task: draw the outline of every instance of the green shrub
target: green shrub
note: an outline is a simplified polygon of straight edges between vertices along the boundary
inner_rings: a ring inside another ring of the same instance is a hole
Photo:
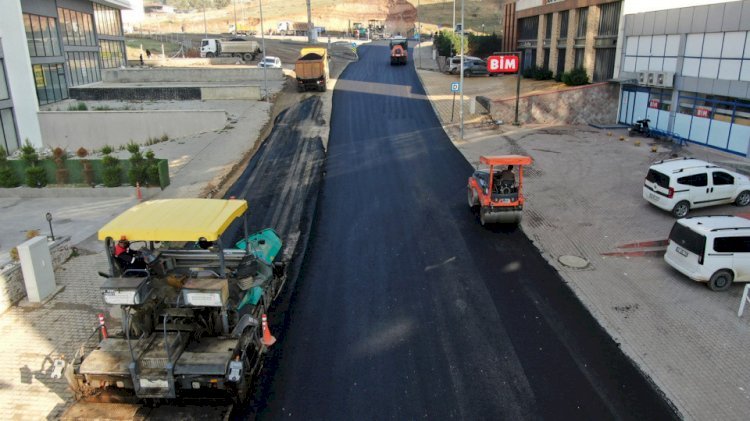
[[[132,186],[136,186],[139,182],[142,186],[147,181],[147,169],[146,162],[140,151],[140,145],[130,142],[127,146],[127,150],[131,153],[131,157],[129,158],[130,164],[130,168],[128,172],[129,181]]]
[[[486,57],[497,51],[501,51],[502,47],[501,38],[493,32],[491,35],[480,35],[468,34],[468,45],[469,55],[480,57]]]
[[[577,68],[565,73],[562,76],[562,82],[570,86],[575,86],[588,84],[589,82],[588,76],[586,72],[583,68]]]
[[[552,71],[551,71],[540,66],[532,66],[527,68],[522,71],[522,75],[526,78],[532,78],[536,80],[547,80],[552,79]]]
[[[81,102],[74,104],[70,104],[68,108],[68,111],[85,111],[88,109],[85,103]]]
[[[14,171],[10,166],[7,159],[7,152],[3,146],[0,146],[0,187],[8,188],[17,187],[19,183],[16,176]]]
[[[26,177],[26,182],[27,186],[32,187],[43,187],[47,185],[47,180],[46,173],[44,168],[40,166],[33,166],[25,169]]]
[[[21,149],[22,154],[21,157],[24,162],[29,166],[34,166],[38,163],[39,157],[37,152],[34,146],[30,143],[28,139],[27,139]]]
[[[154,186],[159,185],[159,176],[158,163],[152,150],[147,151],[145,156],[146,158],[145,168],[146,172],[146,177],[147,185],[152,185]]]
[[[121,185],[121,169],[119,163],[119,159],[110,155],[113,151],[112,147],[108,145],[102,148],[102,152],[104,155],[102,159],[102,163],[103,169],[102,173],[103,183],[106,187],[117,187]]]

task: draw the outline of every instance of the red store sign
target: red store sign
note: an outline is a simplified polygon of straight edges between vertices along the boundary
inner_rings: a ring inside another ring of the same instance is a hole
[[[650,101],[649,99],[648,107],[651,108],[655,109],[659,109],[660,104],[660,100],[656,99],[651,99]]]
[[[487,62],[487,68],[488,72],[493,73],[514,73],[518,71],[519,67],[519,57],[515,55],[509,55],[505,56],[492,56],[488,57]]]
[[[710,108],[702,107],[696,107],[694,111],[694,115],[698,117],[709,118],[710,118],[711,114],[711,110]]]

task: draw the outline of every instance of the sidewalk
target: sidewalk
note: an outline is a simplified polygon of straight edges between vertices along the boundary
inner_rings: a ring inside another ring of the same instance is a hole
[[[440,78],[428,70],[419,70],[426,92],[437,108],[446,130],[469,162],[478,165],[479,155],[524,154],[535,159],[525,179],[527,202],[522,228],[550,264],[555,267],[585,305],[625,352],[666,395],[685,419],[746,419],[750,406],[749,319],[736,316],[743,285],[734,285],[729,292],[717,293],[684,277],[664,263],[661,252],[645,248],[622,249],[623,244],[666,239],[674,221],[670,215],[646,203],[641,196],[643,179],[650,163],[670,157],[672,153],[700,158],[740,170],[748,164],[748,160],[695,145],[680,147],[666,141],[630,138],[618,141],[625,131],[598,130],[587,126],[501,126],[495,129],[466,125],[463,142],[458,141],[458,128],[446,121],[442,98],[450,76]],[[693,211],[690,215],[729,214],[745,213],[749,210],[728,205]],[[589,264],[580,270],[560,264],[561,256],[576,256],[586,260]],[[634,251],[621,257],[608,256],[604,254],[626,250]],[[650,152],[651,144],[657,146],[657,153]]]

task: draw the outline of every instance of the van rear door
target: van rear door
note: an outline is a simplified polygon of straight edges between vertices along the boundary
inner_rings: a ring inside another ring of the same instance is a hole
[[[691,277],[697,276],[702,267],[705,258],[706,238],[702,234],[698,233],[676,221],[670,233],[668,247],[665,256],[665,260],[681,272]]]

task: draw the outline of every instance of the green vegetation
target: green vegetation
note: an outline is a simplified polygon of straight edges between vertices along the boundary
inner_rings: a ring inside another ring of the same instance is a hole
[[[573,86],[584,85],[589,83],[589,79],[586,71],[582,68],[577,68],[567,72],[563,73],[562,78],[562,82],[569,86]]]
[[[121,169],[118,157],[111,156],[111,154],[114,150],[111,146],[107,145],[102,148],[103,159],[102,157],[103,173],[102,177],[103,179],[103,184],[107,187],[117,187],[121,185]]]
[[[46,173],[43,167],[39,166],[39,156],[34,147],[27,139],[24,145],[21,149],[22,153],[22,159],[27,165],[25,172],[27,186],[40,188],[47,185]]]
[[[492,35],[480,35],[468,34],[464,39],[464,49],[467,55],[482,57],[488,56],[501,49],[501,41],[500,37],[493,33]],[[441,31],[434,40],[439,55],[451,57],[460,53],[461,47],[461,36],[449,31]]]
[[[17,187],[19,183],[12,168],[10,166],[7,159],[7,152],[3,146],[0,146],[0,187],[8,188]]]
[[[522,71],[522,75],[526,78],[532,78],[536,80],[547,80],[552,79],[553,75],[551,70],[546,69],[540,66],[532,66]]]
[[[86,104],[82,102],[79,102],[74,104],[70,104],[68,107],[68,111],[84,111],[88,110],[88,108]]]

